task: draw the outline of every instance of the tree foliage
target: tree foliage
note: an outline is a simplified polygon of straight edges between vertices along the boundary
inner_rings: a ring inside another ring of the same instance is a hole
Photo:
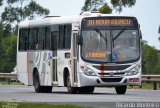
[[[97,9],[101,7],[102,5],[103,7],[104,2],[105,4],[104,0],[86,0],[85,3],[86,4],[82,7],[82,11],[95,10],[99,10]]]
[[[22,18],[24,18],[28,17],[28,19],[34,19],[36,15],[37,16],[38,15],[39,16],[48,15],[49,14],[49,10],[47,9],[45,9],[34,1],[32,1],[25,7],[24,8],[25,12],[24,10],[25,15],[23,16],[26,16]]]
[[[2,6],[3,2],[2,4],[3,0],[0,0],[0,6]]]
[[[143,74],[160,74],[160,70],[159,72],[160,68],[160,51],[156,49],[155,48],[148,45],[146,41],[143,41],[142,44],[142,70]]]
[[[8,34],[6,28],[5,30],[2,24],[3,23],[0,23],[0,72],[10,72],[16,64],[16,42],[17,38],[18,37],[14,36]]]
[[[113,10],[120,12],[122,11],[123,7],[131,7],[135,5],[136,1],[137,0],[110,0],[110,2],[112,6],[114,8],[111,8],[111,6],[109,6],[107,2],[105,1],[107,0],[86,0],[83,7],[82,6],[82,11],[90,11],[95,10],[95,9],[100,11],[102,13],[112,13],[112,9]]]
[[[16,53],[17,37],[16,37],[14,32],[13,31],[13,27],[15,26],[21,21],[25,19],[33,19],[38,16],[48,15],[49,14],[49,10],[44,8],[40,5],[35,2],[35,0],[7,0],[8,5],[7,5],[2,13],[0,20],[0,72],[11,72],[12,70],[16,65]],[[3,1],[4,0],[0,0],[0,6],[2,5]]]
[[[50,14],[49,13],[49,10],[45,8],[44,9],[41,5],[37,4],[34,0],[7,0],[8,6],[6,7],[5,8],[4,12],[2,14],[2,21],[5,26],[10,25],[12,26],[15,25],[21,21],[25,19],[33,19],[37,16],[41,16]]]
[[[99,11],[102,13],[112,13],[112,10],[106,2],[100,9],[99,7]]]
[[[11,72],[12,68],[13,69],[16,64],[16,49],[17,37],[15,36],[10,36],[6,37],[1,41],[2,49],[0,62],[1,68],[0,66],[0,71],[5,72]]]
[[[119,12],[121,12],[123,7],[131,7],[135,5],[136,1],[137,0],[111,0],[111,4],[112,4],[114,9]]]

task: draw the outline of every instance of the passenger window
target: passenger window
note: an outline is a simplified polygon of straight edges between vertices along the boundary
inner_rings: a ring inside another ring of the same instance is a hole
[[[28,29],[20,29],[19,36],[19,51],[23,51],[28,50]]]
[[[59,28],[59,43],[58,48],[61,49],[70,49],[71,45],[71,32],[72,28],[71,25],[60,25]]]
[[[37,29],[33,28],[31,30],[30,28],[29,39],[29,50],[34,50],[36,47],[36,43],[35,45],[36,41],[37,33]]]
[[[72,31],[71,25],[65,25],[65,49],[70,49],[71,45],[71,29]]]
[[[54,31],[52,32],[51,33],[51,48],[54,52],[55,51],[58,49],[58,42],[59,32],[58,31]]]
[[[47,27],[45,29],[46,42],[46,49],[49,50],[50,50],[50,29],[51,28]]]
[[[59,49],[63,49],[64,47],[64,26],[60,25],[62,26],[59,26],[59,43],[58,47]]]
[[[43,50],[43,29],[42,28],[38,28],[38,48],[39,50]]]

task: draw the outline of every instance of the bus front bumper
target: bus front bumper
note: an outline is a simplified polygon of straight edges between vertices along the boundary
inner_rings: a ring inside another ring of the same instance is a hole
[[[81,73],[79,74],[80,82],[80,87],[85,86],[103,86],[101,87],[106,86],[106,87],[108,86],[110,87],[111,85],[111,87],[124,85],[139,86],[141,85],[141,73],[136,74],[138,75],[128,76],[116,76],[108,77],[92,76],[88,76],[83,73]]]

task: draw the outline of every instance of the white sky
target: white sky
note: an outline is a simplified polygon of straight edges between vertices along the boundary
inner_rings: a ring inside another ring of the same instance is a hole
[[[149,45],[156,47],[158,49],[160,49],[160,43],[158,40],[158,36],[159,36],[158,32],[158,28],[160,24],[160,0],[136,0],[136,4],[134,7],[130,8],[123,8],[122,14],[121,12],[120,15],[133,16],[137,17],[138,20],[141,26],[141,28],[143,36],[143,40],[145,40],[147,41]],[[80,13],[85,0],[36,0],[36,2],[37,2],[44,7],[49,9],[50,11],[50,15],[61,16],[72,15],[76,15]],[[110,0],[105,0],[108,1],[110,2]],[[114,12],[113,14],[115,14]],[[118,14],[117,12],[116,14]],[[0,10],[1,11],[3,10]]]
[[[122,15],[126,15],[138,17],[137,18],[141,26],[141,28],[143,36],[143,40],[145,40],[147,41],[149,45],[156,47],[158,49],[160,49],[160,43],[158,40],[158,28],[160,24],[160,0],[136,0],[136,4],[134,7],[130,8],[123,8],[123,12],[119,14]],[[50,15],[61,15],[59,16],[68,15],[76,15],[80,13],[81,12],[81,8],[83,5],[85,0],[35,0],[43,6],[49,9],[50,11]],[[109,1],[111,0],[106,0]],[[118,14],[117,12],[116,14]]]

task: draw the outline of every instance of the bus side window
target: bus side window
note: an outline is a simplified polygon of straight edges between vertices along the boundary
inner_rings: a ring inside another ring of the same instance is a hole
[[[39,47],[38,42],[38,28],[35,28],[34,31],[35,40],[34,41],[34,49],[36,50],[40,49],[37,47]]]
[[[47,27],[45,29],[45,35],[46,39],[45,37],[46,41],[45,39],[46,43],[45,46],[46,44],[46,50],[50,50],[50,29],[51,28]]]
[[[64,26],[65,30],[65,37],[64,35],[65,39],[65,47],[63,48],[67,49],[70,49],[71,45],[71,36],[72,26],[70,25],[66,25]]]
[[[65,26],[61,25],[59,27],[59,38],[58,47],[59,49],[63,49],[64,47],[64,27]]]
[[[19,51],[25,50],[24,49],[24,43],[23,30],[21,28],[19,31]]]
[[[28,50],[28,29],[25,29],[25,35],[24,33],[25,37],[25,41],[24,43],[25,49],[23,50]]]
[[[71,45],[71,29],[72,29],[70,24],[66,24],[68,25],[60,25],[59,28],[59,43],[58,48],[61,49],[70,49]]]
[[[38,28],[38,50],[43,50],[43,29],[42,28]]]
[[[23,51],[28,50],[28,29],[20,29],[19,36],[19,51]]]
[[[52,32],[51,33],[51,48],[54,52],[55,51],[58,49],[58,42],[57,44],[58,40],[59,32],[58,31],[54,31]]]
[[[29,39],[29,50],[34,50],[35,48],[35,37],[37,33],[37,29],[33,28],[31,30],[30,28]]]
[[[46,37],[45,34],[45,27],[43,27],[42,30],[42,49],[44,50],[46,45],[45,44]]]

